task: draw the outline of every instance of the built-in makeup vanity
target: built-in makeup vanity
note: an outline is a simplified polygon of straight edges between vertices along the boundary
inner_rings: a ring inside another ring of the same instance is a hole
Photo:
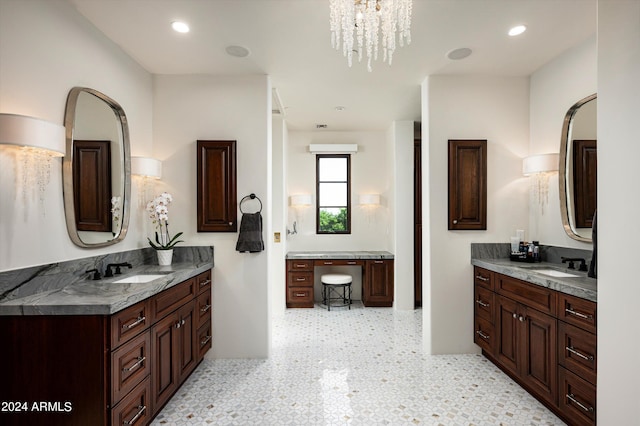
[[[4,273],[0,283],[5,289],[0,300],[0,337],[2,341],[1,364],[4,368],[0,398],[3,404],[0,421],[4,425],[44,424],[49,425],[147,425],[192,372],[212,346],[212,285],[213,249],[209,247],[185,247],[176,250],[174,263],[170,266],[159,266],[153,262],[153,249],[138,250],[126,257],[115,254],[43,266],[26,272]],[[95,273],[87,273],[92,267],[102,273],[109,263],[118,264],[132,263],[132,269],[124,268],[121,274],[108,278],[95,279]]]
[[[586,276],[586,272],[567,268],[567,264],[543,262],[535,263],[518,263],[499,257],[477,257],[471,256],[474,269],[474,340],[482,349],[483,354],[570,425],[595,425],[596,419],[597,353],[597,280]]]
[[[394,254],[384,251],[336,251],[332,252],[289,252],[286,256],[286,304],[288,308],[314,308],[314,293],[315,267],[352,266],[360,267],[362,271],[362,301],[364,306],[389,307],[393,306],[394,288]]]

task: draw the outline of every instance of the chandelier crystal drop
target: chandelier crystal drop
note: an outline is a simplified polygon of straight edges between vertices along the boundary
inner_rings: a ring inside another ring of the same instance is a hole
[[[383,62],[387,62],[391,65],[394,51],[396,47],[396,32],[400,47],[411,42],[410,28],[412,8],[412,0],[330,0],[330,24],[333,48],[338,49],[342,46],[343,55],[347,57],[348,65],[352,66],[353,53],[357,51],[358,61],[362,60],[364,50],[366,49],[368,72],[372,71],[371,62],[378,59],[378,48],[380,44],[383,54]]]

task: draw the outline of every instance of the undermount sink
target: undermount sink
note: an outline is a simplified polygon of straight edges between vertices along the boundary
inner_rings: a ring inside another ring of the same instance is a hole
[[[553,269],[531,269],[532,272],[534,272],[550,276],[557,277],[580,277],[580,275],[573,274],[555,270]]]
[[[139,275],[135,275],[126,277],[113,282],[115,283],[146,283],[166,276],[166,274],[143,274]]]

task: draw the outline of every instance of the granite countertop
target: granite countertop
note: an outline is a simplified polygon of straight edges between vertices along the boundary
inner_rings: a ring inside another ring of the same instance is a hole
[[[515,262],[508,259],[500,258],[473,258],[471,261],[472,265],[548,288],[567,294],[597,302],[597,279],[587,277],[587,272],[568,269],[566,264],[560,264],[547,262],[527,263]],[[555,271],[578,275],[577,277],[558,277],[540,273],[534,270],[550,269]]]
[[[192,261],[174,263],[169,266],[147,265],[137,265],[131,269],[123,268],[123,273],[112,278],[103,278],[99,280],[93,280],[86,278],[52,289],[45,289],[18,297],[1,299],[0,304],[0,315],[109,315],[119,311],[212,268],[212,261]],[[156,274],[163,276],[146,283],[116,283],[116,281],[135,275],[147,275]]]
[[[385,251],[292,251],[294,252],[287,252],[286,259],[345,259],[349,260],[366,259],[394,259],[394,255],[392,253]]]

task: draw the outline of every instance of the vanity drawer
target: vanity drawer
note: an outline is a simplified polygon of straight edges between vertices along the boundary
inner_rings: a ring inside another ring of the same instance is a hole
[[[287,275],[287,283],[288,287],[297,286],[295,287],[302,286],[313,286],[314,274],[311,272],[289,272]]]
[[[476,317],[474,321],[474,342],[484,350],[492,355],[494,353],[495,343],[495,332],[494,325],[488,321],[480,317]]]
[[[147,299],[112,315],[111,318],[111,350],[116,348],[149,327],[151,323],[151,319],[149,309],[149,300]]]
[[[313,308],[314,304],[314,299],[313,286],[306,287],[287,287],[287,307],[299,307],[301,308],[306,307]]]
[[[560,410],[567,418],[571,419],[573,425],[582,426],[591,426],[596,424],[596,387],[569,371],[562,367],[558,367],[559,397],[559,406]]]
[[[500,294],[540,311],[554,316],[556,315],[557,293],[553,290],[506,276],[499,274],[496,280],[496,291]]]
[[[212,345],[212,326],[211,321],[209,321],[202,325],[197,331],[198,358],[198,362],[202,360],[207,351],[211,349]]]
[[[493,324],[494,320],[495,292],[494,293],[479,285],[475,285],[474,303],[474,307],[475,315]]]
[[[150,332],[145,332],[123,345],[118,349],[111,353],[111,367],[112,393],[111,397],[112,405],[116,405],[118,401],[149,375],[150,371]]]
[[[489,290],[494,290],[494,273],[490,271],[476,266],[474,269],[474,280],[475,284],[483,287]]]
[[[211,292],[206,292],[208,293],[203,293],[198,296],[196,304],[197,316],[196,328],[198,328],[206,322],[209,321],[210,323],[212,306],[211,299]]]
[[[210,291],[212,283],[211,274],[211,270],[209,270],[201,274],[196,277],[197,285],[197,289],[199,293],[203,293],[205,291]]]
[[[192,278],[167,290],[151,298],[151,310],[153,314],[154,321],[158,321],[165,316],[195,297],[197,292],[196,289],[196,278]]]
[[[290,271],[313,271],[313,260],[288,260],[287,263],[287,270]]]
[[[148,377],[143,381],[117,405],[111,411],[111,426],[133,425],[140,426],[148,424],[152,418],[151,401],[151,393],[150,378]]]
[[[566,323],[558,321],[558,363],[578,375],[592,384],[596,384],[597,362],[597,343],[595,335],[586,331]]]
[[[363,266],[365,262],[364,260],[343,259],[333,260],[328,259],[324,260],[314,260],[314,266]]]
[[[560,294],[558,300],[558,318],[561,320],[586,330],[592,333],[596,333],[597,323],[597,303],[566,294]]]

